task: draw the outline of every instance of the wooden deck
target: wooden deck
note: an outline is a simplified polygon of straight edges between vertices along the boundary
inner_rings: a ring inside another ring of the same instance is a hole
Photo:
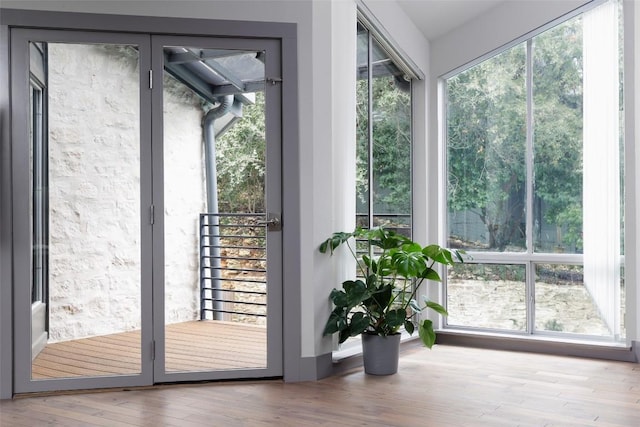
[[[216,321],[190,321],[166,326],[166,372],[191,371],[202,371],[266,367],[266,331],[264,327],[236,323]],[[32,378],[37,379],[136,374],[140,372],[140,330],[50,344],[34,359],[32,367]]]

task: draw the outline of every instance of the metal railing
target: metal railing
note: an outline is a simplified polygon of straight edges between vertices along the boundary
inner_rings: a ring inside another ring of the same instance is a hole
[[[267,227],[264,223],[266,214],[237,214],[221,213],[217,214],[203,213],[200,216],[200,320],[212,319],[262,324],[266,316],[267,275],[266,236]]]
[[[211,319],[263,324],[266,318],[267,272],[266,238],[267,234],[267,216],[263,213],[254,214],[226,213],[201,213],[199,222],[200,246],[200,320]],[[410,236],[410,216],[401,214],[375,215],[375,225],[381,225],[403,234]],[[358,222],[362,221],[362,215],[358,215]]]

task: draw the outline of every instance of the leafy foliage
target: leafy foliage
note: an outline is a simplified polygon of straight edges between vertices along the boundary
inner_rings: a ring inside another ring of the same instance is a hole
[[[518,46],[495,57],[449,80],[448,89],[449,208],[455,211],[468,210],[477,214],[486,227],[489,237],[489,248],[503,249],[518,237],[518,226],[524,221],[524,188],[526,176],[525,160],[526,124],[525,50],[523,46]]]
[[[243,110],[243,117],[239,120],[226,132],[216,140],[218,192],[220,211],[225,212],[264,212],[264,205],[265,151],[266,147],[264,113],[265,102],[263,93],[259,91],[256,95],[256,101],[254,105],[246,105]]]
[[[392,75],[377,76],[371,81],[372,95],[372,122],[369,124],[368,95],[368,79],[357,81],[357,142],[356,177],[357,213],[368,212],[368,191],[373,190],[373,208],[376,213],[411,213],[411,107],[410,94],[397,84],[397,78]],[[373,128],[372,153],[373,183],[369,182],[369,125]]]
[[[526,179],[526,116],[527,112],[526,79],[526,43],[522,43],[451,78],[447,81],[448,111],[448,178],[449,208],[451,212],[470,212],[476,215],[485,226],[488,237],[486,244],[488,249],[503,250],[508,247],[524,248],[524,238]],[[580,18],[575,18],[534,38],[532,46],[533,124],[533,152],[534,212],[537,230],[546,225],[562,230],[552,240],[580,249],[582,245],[582,28]]]
[[[329,297],[335,306],[325,326],[324,335],[339,333],[340,343],[351,337],[365,332],[385,336],[397,333],[403,325],[410,335],[415,331],[414,316],[428,308],[442,315],[447,315],[446,309],[439,304],[425,298],[420,305],[416,300],[416,295],[419,288],[425,280],[440,281],[440,276],[434,268],[436,263],[449,266],[463,261],[460,251],[451,251],[436,245],[423,246],[396,232],[379,227],[369,230],[358,228],[353,232],[336,232],[320,245],[319,252],[333,254],[337,248],[345,244],[356,261],[359,269],[359,276],[366,279],[346,280],[342,285],[342,289],[333,289]],[[419,335],[425,345],[431,348],[435,342],[435,334],[431,321],[425,320],[419,324]],[[352,245],[353,239],[366,240],[369,251],[359,256]]]

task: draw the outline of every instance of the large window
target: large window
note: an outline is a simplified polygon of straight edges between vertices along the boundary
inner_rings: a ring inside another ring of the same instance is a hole
[[[357,37],[357,132],[356,223],[364,228],[368,228],[383,225],[409,235],[411,224],[411,80],[402,69],[389,55],[367,28],[358,22]]]
[[[379,37],[365,24],[357,22],[356,102],[356,225],[363,228],[384,227],[410,237],[412,233],[411,227],[412,207],[412,134],[411,125],[412,115],[411,82],[413,74],[388,44],[383,47]],[[347,354],[359,347],[360,336],[350,338],[339,347]],[[366,251],[364,244],[356,249]]]
[[[447,229],[449,246],[467,249],[472,258],[469,264],[450,271],[447,286],[448,326],[513,332],[622,340],[624,336],[623,212],[624,186],[623,176],[621,3],[612,0],[523,41],[474,66],[446,77]]]

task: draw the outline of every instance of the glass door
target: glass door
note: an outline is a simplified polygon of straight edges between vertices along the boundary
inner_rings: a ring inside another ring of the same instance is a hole
[[[11,51],[14,250],[16,262],[14,282],[15,332],[15,392],[134,386],[173,381],[282,376],[281,122],[280,43],[273,40],[196,38],[13,29]]]
[[[143,116],[141,106],[150,95],[141,84],[141,67],[149,68],[148,39],[138,35],[12,30],[12,78],[14,102],[13,120],[14,210],[17,259],[15,285],[16,331],[16,391],[21,392],[147,384],[151,383],[150,346],[150,317],[142,314],[151,310],[144,293],[150,291],[149,257],[142,254],[150,250],[151,231],[147,213],[150,178],[149,168],[142,165],[150,161],[148,121]],[[30,108],[19,108],[18,100]]]
[[[278,45],[269,41],[229,39],[153,37],[154,105],[162,105],[154,114],[154,157],[155,182],[163,184],[155,187],[155,242],[161,242],[155,264],[155,381],[194,380],[282,375],[282,345],[280,195],[280,63]]]

